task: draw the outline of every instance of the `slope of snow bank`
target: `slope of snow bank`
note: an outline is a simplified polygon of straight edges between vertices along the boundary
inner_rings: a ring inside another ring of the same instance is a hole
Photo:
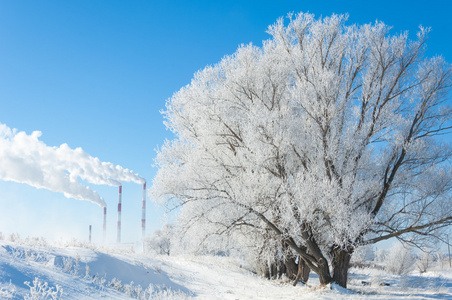
[[[0,241],[0,299],[21,299],[30,294],[30,288],[37,277],[41,283],[47,282],[49,287],[56,289],[57,285],[63,290],[61,299],[161,299],[339,299],[452,299],[452,272],[433,272],[421,275],[396,276],[390,275],[381,270],[361,269],[351,269],[349,289],[343,289],[334,285],[320,289],[317,276],[311,273],[311,277],[307,286],[299,285],[295,287],[285,280],[266,280],[258,277],[244,268],[234,259],[223,257],[166,256],[152,257],[124,251],[73,247],[30,246],[25,244]],[[384,282],[391,286],[380,286]]]

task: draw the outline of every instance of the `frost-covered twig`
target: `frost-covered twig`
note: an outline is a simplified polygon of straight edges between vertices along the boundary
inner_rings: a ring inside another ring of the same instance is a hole
[[[55,300],[60,299],[63,293],[63,288],[57,284],[55,287],[49,287],[47,282],[43,281],[37,277],[33,281],[33,285],[30,285],[29,281],[23,283],[30,288],[30,293],[25,296],[24,300],[43,300],[50,299]]]

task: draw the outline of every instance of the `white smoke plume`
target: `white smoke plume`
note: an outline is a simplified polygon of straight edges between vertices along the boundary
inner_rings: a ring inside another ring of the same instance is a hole
[[[79,177],[87,182],[98,185],[105,185],[118,186],[122,184],[119,182],[134,182],[140,184],[144,183],[144,179],[129,169],[125,169],[119,165],[115,165],[109,162],[102,162],[97,157],[93,157],[88,154],[81,148],[72,149],[66,144],[62,144],[59,148],[55,148],[57,159],[61,163],[61,167],[69,172],[71,177],[75,178]]]
[[[41,132],[35,131],[30,135],[16,129],[12,130],[7,126],[0,123],[0,180],[24,183],[37,188],[42,188],[57,192],[63,193],[65,197],[80,200],[88,200],[105,208],[106,203],[96,192],[81,184],[78,179],[80,178],[90,183],[101,185],[120,185],[120,181],[143,183],[144,179],[131,171],[110,163],[103,162],[89,155],[80,148],[72,149],[66,144],[56,147],[50,147],[40,140]]]

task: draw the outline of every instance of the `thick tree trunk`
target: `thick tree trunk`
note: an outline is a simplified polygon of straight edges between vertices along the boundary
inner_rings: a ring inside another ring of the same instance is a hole
[[[333,281],[342,287],[346,288],[347,286],[348,271],[350,266],[350,261],[353,250],[350,248],[346,249],[342,249],[338,247],[334,247],[332,251],[332,255]]]
[[[300,259],[299,264],[299,270],[300,276],[301,276],[299,280],[304,284],[306,284],[309,279],[310,272],[311,270],[308,266],[304,261]]]
[[[276,279],[278,275],[278,270],[277,263],[275,262],[273,263],[271,263],[270,267],[269,265],[270,273],[270,279]]]
[[[306,247],[309,252],[310,256],[312,256],[315,260],[316,268],[311,269],[318,274],[320,283],[322,285],[326,285],[332,282],[332,276],[331,278],[328,262],[324,256],[321,249],[312,235],[310,227],[308,223],[304,223],[302,230],[302,236],[306,243]],[[312,263],[305,259],[306,264]],[[303,256],[300,252],[300,256],[304,257]]]
[[[285,243],[297,253],[314,272],[318,274],[320,283],[322,285],[327,285],[333,281],[331,277],[327,260],[325,259],[319,246],[316,242],[311,232],[309,224],[305,222],[300,229],[301,229],[301,236],[305,241],[307,247],[300,248],[291,237],[283,239]],[[277,233],[279,236],[283,237],[284,233],[273,223],[268,220],[263,214],[257,211],[250,207],[244,206],[249,210],[254,213],[263,221],[268,225],[270,229]],[[305,249],[308,249],[310,254],[307,254]]]
[[[318,262],[318,271],[317,273],[319,277],[320,284],[322,285],[326,285],[332,282],[333,282],[333,280],[330,274],[328,263],[326,259],[324,258],[320,258]]]
[[[295,279],[297,276],[298,270],[298,266],[294,258],[290,257],[286,257],[285,259],[284,257],[284,264],[286,268],[286,273],[287,277],[291,280],[295,280]]]
[[[263,273],[262,276],[267,279],[270,279],[271,275],[270,274],[269,268],[265,268]]]
[[[277,273],[277,277],[280,278],[281,278],[283,274],[286,274],[286,267],[283,261],[281,260],[279,260],[278,264]]]
[[[300,280],[303,284],[306,284],[309,278],[309,275],[311,270],[307,265],[304,260],[301,259],[301,257],[299,257],[298,261],[298,268],[297,275],[294,281],[293,285],[296,286]]]

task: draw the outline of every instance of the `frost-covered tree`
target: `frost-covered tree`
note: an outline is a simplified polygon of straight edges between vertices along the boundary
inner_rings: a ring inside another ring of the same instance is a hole
[[[356,262],[373,262],[376,258],[376,254],[375,249],[373,249],[372,245],[364,245],[366,246],[362,246],[355,248],[352,259]]]
[[[415,263],[415,259],[412,252],[411,248],[407,247],[400,243],[398,243],[392,247],[386,259],[385,264],[385,269],[389,272],[396,275],[404,275],[413,270]]]
[[[416,261],[416,266],[418,269],[420,273],[424,273],[428,271],[431,267],[433,262],[433,257],[430,252],[424,251],[426,252],[422,252],[418,257]]]
[[[175,232],[174,225],[170,224],[165,224],[161,229],[157,229],[150,238],[145,240],[145,247],[147,252],[150,251],[160,255],[170,255],[171,253],[172,242],[173,236]]]
[[[450,149],[441,137],[450,131],[451,110],[446,106],[446,92],[451,83],[451,66],[440,57],[424,58],[424,51],[428,30],[421,27],[416,40],[409,40],[406,32],[396,35],[389,35],[390,27],[380,22],[363,25],[345,25],[347,17],[340,14],[317,20],[310,14],[300,13],[288,17],[287,25],[282,18],[267,29],[272,38],[264,42],[262,47],[243,45],[233,54],[197,73],[192,81],[168,100],[165,113],[166,125],[177,137],[172,141],[166,141],[158,153],[156,161],[159,168],[152,190],[153,196],[172,209],[181,207],[180,223],[205,241],[214,235],[231,236],[239,232],[269,231],[274,243],[283,243],[318,275],[322,284],[333,282],[345,287],[350,259],[355,247],[393,238],[414,244],[422,242],[422,238],[440,234],[442,229],[452,222]]]

